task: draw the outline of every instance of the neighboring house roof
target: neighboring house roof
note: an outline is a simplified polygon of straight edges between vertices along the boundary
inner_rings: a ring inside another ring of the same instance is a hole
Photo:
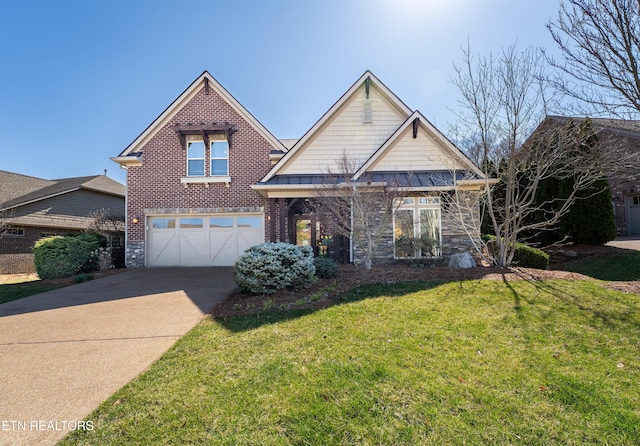
[[[110,158],[114,161],[124,165],[141,162],[141,158],[139,152],[146,143],[171,119],[180,111],[182,107],[186,104],[203,88],[211,88],[218,94],[244,119],[251,124],[253,128],[277,150],[288,151],[284,144],[276,138],[210,74],[205,71],[182,93],[133,141],[126,147],[118,157]]]
[[[607,131],[622,136],[635,139],[640,139],[640,120],[631,120],[602,118],[590,118],[591,121],[596,131]],[[570,121],[579,122],[588,118],[584,117],[575,117],[551,115],[546,117],[542,124],[546,121],[549,123],[565,124]]]
[[[56,183],[52,181],[34,177],[19,174],[0,170],[0,205],[49,186]]]
[[[46,180],[0,170],[0,209],[14,208],[55,196],[75,191],[81,189],[94,191],[120,197],[125,197],[126,189],[124,185],[104,175],[77,177],[53,180]]]

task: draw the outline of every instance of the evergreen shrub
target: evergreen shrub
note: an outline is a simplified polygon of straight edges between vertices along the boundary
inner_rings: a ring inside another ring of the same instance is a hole
[[[517,243],[513,261],[517,266],[540,269],[547,269],[549,265],[549,255],[541,250],[522,243]]]
[[[106,246],[106,238],[100,235],[92,233],[81,233],[45,238],[38,241],[33,249],[36,272],[41,279],[53,279],[69,277],[79,273],[85,273],[98,269],[98,260],[94,254],[95,251]]]
[[[520,242],[517,242],[512,264],[522,267],[541,269],[548,269],[549,263],[549,255],[537,248],[532,247]],[[481,237],[487,245],[490,255],[497,255],[497,249],[496,236],[486,234]]]
[[[338,266],[334,260],[326,257],[318,257],[314,259],[314,263],[317,277],[324,278],[332,278],[338,276]]]
[[[276,243],[265,243],[253,246],[246,250],[236,261],[233,272],[234,279],[241,290],[256,294],[271,294],[286,287],[301,288],[312,283],[314,279],[316,271],[314,264],[313,251],[309,246],[300,247],[286,243],[280,242]]]

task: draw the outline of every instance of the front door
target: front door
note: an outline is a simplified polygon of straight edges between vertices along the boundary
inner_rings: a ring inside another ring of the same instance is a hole
[[[318,233],[320,228],[320,224],[314,216],[304,215],[300,215],[293,218],[295,231],[295,244],[298,246],[311,246],[314,250],[314,254],[317,255],[316,249]]]

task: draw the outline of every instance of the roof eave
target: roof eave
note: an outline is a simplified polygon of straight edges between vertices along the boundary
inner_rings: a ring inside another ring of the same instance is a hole
[[[208,71],[204,71],[200,76],[189,85],[158,117],[130,144],[121,153],[118,158],[125,157],[147,143],[180,109],[185,104],[195,96],[200,90],[206,79],[209,83],[210,88],[212,88],[244,119],[266,140],[272,144],[273,148],[287,152],[288,149],[274,136],[211,75]]]
[[[111,157],[110,159],[115,162],[119,164],[123,168],[127,168],[133,166],[140,166],[144,163],[141,156],[135,156],[130,155],[126,156]]]

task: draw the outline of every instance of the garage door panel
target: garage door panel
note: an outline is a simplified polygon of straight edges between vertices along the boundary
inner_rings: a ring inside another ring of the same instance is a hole
[[[238,255],[240,255],[248,248],[257,244],[264,242],[264,238],[263,223],[264,219],[260,216],[239,216],[237,220],[238,236]]]
[[[202,266],[207,265],[208,256],[208,252],[206,240],[206,234],[203,229],[199,231],[189,232],[184,231],[180,233],[179,253],[180,259],[180,265],[189,266]]]
[[[234,229],[230,229],[226,230],[210,231],[210,260],[212,265],[217,266],[233,266],[238,255],[237,246],[237,231]]]
[[[151,248],[149,253],[150,259],[149,263],[155,266],[168,266],[175,265],[178,261],[178,237],[176,232],[155,231],[152,236],[150,244]]]
[[[241,254],[247,249],[253,246],[264,242],[264,236],[262,231],[238,231],[238,253]]]
[[[264,215],[248,214],[230,214],[210,215],[194,214],[179,216],[159,216],[151,218],[148,232],[149,242],[148,259],[147,266],[232,266],[239,255],[251,246],[264,242]]]

